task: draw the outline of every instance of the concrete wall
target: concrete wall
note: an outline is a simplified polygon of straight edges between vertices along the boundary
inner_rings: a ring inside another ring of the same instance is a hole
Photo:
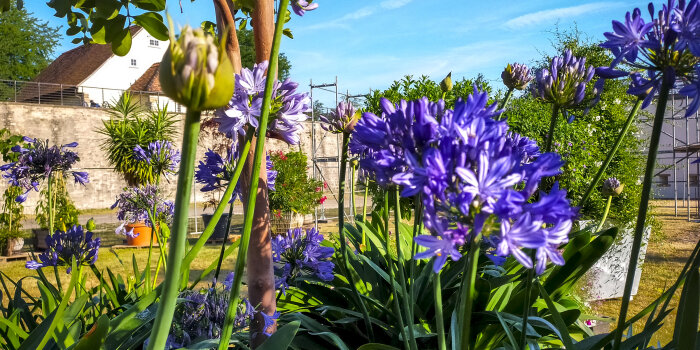
[[[89,172],[90,182],[87,186],[76,185],[70,178],[67,187],[78,209],[100,209],[110,207],[126,184],[121,177],[113,171],[100,146],[105,138],[96,131],[102,124],[102,120],[110,119],[107,109],[48,105],[9,103],[0,103],[0,128],[7,128],[13,133],[35,138],[48,139],[51,144],[64,144],[72,142],[79,142],[76,150],[80,157],[80,161],[75,168]],[[306,123],[300,146],[290,146],[279,140],[268,140],[267,147],[268,152],[297,150],[301,148],[309,158],[309,174],[312,174],[311,159],[312,150],[311,123]],[[336,135],[330,134],[322,130],[319,124],[315,123],[315,128],[317,135],[317,157],[335,157],[337,153]],[[318,175],[318,179],[325,178],[331,188],[337,188],[337,161],[319,162],[322,176]],[[33,213],[39,194],[32,192],[25,206],[25,213]],[[176,176],[164,186],[170,197],[174,197],[176,186]],[[198,160],[202,159],[209,140],[201,139],[198,149]],[[3,179],[0,183],[0,190],[4,191],[8,183]],[[204,196],[198,192],[196,196],[199,202],[204,201]],[[175,142],[179,149],[181,143],[179,135]],[[181,131],[181,123],[177,127]],[[328,197],[333,198],[329,192]]]

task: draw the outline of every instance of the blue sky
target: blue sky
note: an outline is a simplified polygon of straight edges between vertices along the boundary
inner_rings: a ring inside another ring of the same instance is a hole
[[[481,0],[477,1],[451,0],[396,0],[362,1],[318,0],[319,8],[301,17],[294,16],[288,24],[294,35],[294,40],[284,39],[281,50],[293,61],[291,77],[307,89],[311,78],[315,84],[333,82],[337,75],[339,89],[354,94],[366,93],[370,89],[381,89],[407,74],[418,76],[425,74],[438,81],[451,70],[453,78],[473,77],[482,72],[488,79],[498,83],[501,70],[509,62],[531,63],[544,53],[552,53],[550,33],[557,23],[562,28],[569,28],[576,24],[581,31],[594,40],[601,40],[603,32],[611,30],[611,19],[623,20],[625,12],[637,7],[646,9],[646,1]],[[180,13],[177,1],[168,0],[168,9],[177,24],[199,25],[200,21],[213,19],[213,6],[210,0],[182,0],[184,14]],[[29,10],[54,25],[63,25],[65,20],[53,17],[53,11],[41,2],[24,2]],[[327,104],[331,102],[334,95],[320,92],[315,96]],[[74,47],[69,38],[64,38],[58,53]]]

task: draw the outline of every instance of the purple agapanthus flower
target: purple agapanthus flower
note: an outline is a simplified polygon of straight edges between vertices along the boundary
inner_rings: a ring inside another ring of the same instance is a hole
[[[209,148],[206,153],[203,161],[200,161],[195,174],[195,181],[203,185],[201,192],[208,192],[222,190],[226,188],[234,173],[235,169],[235,165],[238,158],[238,152],[229,149],[225,158]],[[268,191],[274,191],[278,172],[274,169],[274,165],[269,155],[266,158],[267,180]],[[241,197],[240,181],[236,186],[231,201]]]
[[[253,128],[258,128],[258,118],[261,114],[262,102],[268,64],[266,61],[255,65],[253,69],[243,68],[240,74],[235,74],[235,88],[234,93],[227,107],[215,111],[216,120],[219,124],[219,131],[232,138],[245,134],[247,125]],[[302,129],[301,122],[307,119],[306,113],[311,112],[311,102],[308,93],[300,93],[296,91],[298,84],[288,79],[283,82],[277,81],[273,84],[272,100],[268,132],[284,140],[290,144],[298,144]]]
[[[79,159],[78,154],[70,149],[77,147],[78,143],[74,142],[59,146],[49,146],[48,140],[43,141],[38,139],[33,139],[25,136],[23,140],[27,143],[27,147],[15,146],[10,150],[18,154],[18,161],[1,166],[0,170],[5,172],[2,177],[7,178],[11,186],[17,186],[22,188],[26,191],[16,198],[16,202],[23,202],[27,199],[29,192],[33,190],[39,191],[39,187],[44,180],[56,176],[61,176],[65,177],[72,175],[75,182],[85,186],[89,181],[88,172],[71,170]]]
[[[150,166],[157,179],[162,175],[167,179],[169,174],[174,174],[181,159],[180,153],[173,145],[170,141],[160,140],[149,143],[145,149],[138,145],[134,147],[134,158],[138,161],[146,163]]]
[[[538,70],[531,90],[534,96],[538,97],[546,102],[551,103],[563,109],[567,109],[573,107],[582,103],[585,97],[585,92],[586,86],[591,80],[595,73],[595,67],[586,64],[586,57],[579,58],[573,55],[571,51],[567,49],[562,56],[553,57],[549,67]]]
[[[310,11],[314,10],[319,7],[317,3],[312,3],[313,0],[309,1],[305,0],[294,0],[290,2],[294,13],[298,15],[298,16],[302,16],[304,15],[306,11]]]
[[[230,299],[230,292],[231,284],[225,281],[233,281],[233,272],[230,272],[223,284],[214,282],[210,287],[197,291],[189,290],[181,292],[179,298],[183,301],[177,305],[176,316],[170,330],[169,340],[171,345],[166,349],[174,349],[188,346],[196,340],[213,339],[220,337],[225,320]],[[234,319],[234,331],[239,331],[248,327],[256,312],[254,307],[247,298],[242,298]]]
[[[695,68],[700,61],[700,5],[697,0],[685,1],[670,0],[657,11],[651,2],[648,7],[651,20],[645,21],[642,16],[642,11],[636,8],[631,12],[626,13],[624,22],[612,21],[613,32],[605,32],[606,41],[599,46],[610,50],[615,58],[607,69],[597,71],[602,78],[609,79],[628,76],[632,77],[629,93],[644,98],[643,107],[648,106],[665,79],[672,87],[678,85],[684,95],[692,97],[695,101],[697,94],[697,83],[699,71]],[[700,103],[693,103],[686,109],[686,117],[694,114],[700,107]],[[640,71],[647,72],[648,79],[642,76]],[[629,69],[616,69],[621,64]]]
[[[26,267],[30,269],[37,269],[48,266],[68,266],[67,273],[71,272],[72,261],[75,261],[77,267],[83,265],[88,266],[94,264],[98,257],[101,238],[93,238],[93,233],[89,231],[85,232],[82,226],[74,225],[65,232],[58,230],[52,235],[46,237],[47,250],[37,255],[37,260],[31,260],[26,263]]]
[[[508,64],[504,70],[501,74],[502,81],[507,88],[513,90],[515,89],[520,90],[524,90],[533,78],[530,74],[530,69],[526,65],[518,63]]]
[[[125,225],[136,222],[143,222],[152,227],[151,216],[156,220],[156,224],[161,223],[168,225],[171,223],[174,216],[174,202],[165,199],[160,188],[155,185],[145,185],[126,188],[119,196],[111,208],[118,208],[117,218],[121,223],[114,232],[134,238],[139,234],[134,234],[133,229],[128,232]]]
[[[330,259],[334,253],[334,248],[322,245],[325,239],[315,227],[305,231],[301,228],[290,229],[287,233],[273,237],[271,241],[273,257],[273,261],[275,264],[276,288],[280,289],[284,293],[291,283],[298,277],[302,275],[313,276],[323,281],[332,281],[335,277],[333,272],[334,264]]]
[[[337,109],[332,110],[328,116],[321,116],[321,125],[324,130],[334,133],[352,133],[360,115],[356,115],[354,106],[349,101],[341,101],[336,108]]]
[[[454,110],[444,109],[444,102],[431,103],[425,98],[414,101],[401,101],[394,105],[383,99],[381,117],[367,112],[358,123],[353,134],[351,148],[360,159],[360,167],[368,176],[384,186],[400,186],[402,197],[420,196],[423,206],[423,222],[431,234],[416,237],[415,242],[428,250],[417,253],[415,259],[433,258],[436,272],[451,260],[457,260],[461,257],[459,249],[480,234],[491,248],[486,252],[499,257],[513,257],[524,266],[542,272],[548,260],[559,265],[562,261],[558,248],[567,241],[571,224],[577,213],[566,198],[566,191],[560,189],[556,183],[550,192],[540,192],[534,197],[543,178],[559,174],[563,165],[561,158],[555,153],[541,153],[535,142],[510,131],[506,122],[497,118],[501,113],[494,104],[489,105],[487,93],[476,90],[465,99],[456,101]],[[537,259],[533,262],[527,250],[534,251]]]

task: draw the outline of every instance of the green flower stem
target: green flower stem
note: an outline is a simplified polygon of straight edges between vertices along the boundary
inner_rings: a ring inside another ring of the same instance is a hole
[[[196,257],[214,231],[216,225],[231,198],[241,174],[251,146],[251,141],[254,133],[252,130],[247,132],[240,157],[234,169],[234,173],[222,197],[220,202],[215,210],[209,223],[195,244],[187,254],[184,260],[183,268],[181,272],[183,275],[187,273],[192,262]]]
[[[384,190],[384,218],[385,224],[384,228],[385,250],[385,257],[390,280],[390,284],[394,301],[393,305],[401,335],[403,340],[405,350],[410,349],[408,339],[406,334],[403,320],[400,308],[398,294],[395,285],[394,278],[393,259],[391,256],[389,246],[390,239],[389,230],[389,195],[388,190]]]
[[[421,194],[414,196],[414,203],[418,206],[414,214],[414,221],[412,233],[411,248],[411,257],[409,274],[409,278],[410,282],[409,287],[410,303],[416,303],[415,292],[415,272],[416,266],[418,262],[413,258],[417,251],[417,245],[415,241],[415,237],[422,231],[422,214],[423,208],[421,198]],[[410,319],[415,319],[413,311]]]
[[[370,179],[366,178],[364,184],[363,208],[362,213],[362,222],[365,223],[367,212],[367,202],[369,186],[369,180]],[[362,246],[366,248],[366,235],[364,225],[362,228]]]
[[[355,211],[356,211],[355,190],[355,174],[356,168],[354,164],[351,164],[351,181],[350,186],[351,204],[352,208],[351,212],[353,216],[353,220],[354,220],[356,215]]]
[[[672,87],[674,80],[669,74],[664,74],[662,83],[657,100],[657,107],[655,116],[653,126],[643,184],[642,193],[634,235],[633,243],[628,267],[624,292],[613,346],[613,350],[619,350],[628,309],[641,246],[650,197],[655,167],[656,159],[669,93]]]
[[[245,139],[244,144],[240,158],[236,164],[233,175],[229,182],[234,184],[232,188],[235,188],[244,167],[244,165],[250,149],[253,132],[247,132]],[[215,273],[215,280],[218,280],[222,263],[224,259],[224,255],[226,248],[226,244],[228,240],[233,214],[234,204],[232,200],[229,206],[228,218],[226,227],[225,236],[221,246],[220,254]],[[223,198],[222,199],[223,203],[230,201],[230,194],[225,202]]]
[[[355,297],[356,301],[362,312],[366,329],[371,341],[374,341],[374,335],[368,312],[365,304],[356,286],[352,269],[347,259],[347,246],[344,225],[345,218],[344,211],[345,183],[345,177],[347,168],[348,152],[350,133],[344,132],[339,176],[338,214],[339,218],[338,223],[342,264],[346,277]]]
[[[469,349],[473,346],[470,343],[471,323],[473,304],[473,300],[476,294],[475,287],[475,282],[477,274],[481,237],[480,235],[475,237],[471,243],[467,255],[467,261],[464,273],[465,278],[462,283],[467,283],[463,297],[460,303],[460,309],[462,317],[461,330],[461,341],[462,349]]]
[[[595,188],[602,178],[606,170],[620,146],[624,138],[627,134],[643,102],[644,98],[638,98],[630,113],[611,150],[609,151],[605,160],[596,174],[593,180],[589,185],[585,193],[579,202],[577,207],[583,207]]]
[[[551,119],[550,124],[549,131],[547,135],[545,146],[545,153],[550,152],[552,147],[552,142],[554,138],[554,133],[558,119],[559,111],[559,106],[555,104],[554,106],[553,104],[553,110]]]
[[[514,90],[513,88],[510,88],[507,92],[499,107],[499,109],[503,109],[505,108],[512,97]]]
[[[527,327],[530,309],[530,304],[532,289],[532,282],[534,278],[534,266],[523,273],[526,277],[524,282],[525,284],[524,288],[525,292],[525,300],[523,306],[523,310],[521,332],[520,345],[522,350],[525,350],[527,347],[527,341],[526,337],[527,331]]]
[[[611,194],[609,197],[608,195],[607,203],[604,212],[603,216],[599,224],[594,232],[600,232],[607,218],[611,204],[612,198]]]
[[[187,242],[187,232],[190,197],[193,179],[198,136],[200,128],[200,122],[201,112],[188,109],[184,122],[183,145],[180,168],[178,176],[174,219],[167,264],[169,267],[166,271],[160,302],[154,322],[148,348],[150,350],[163,349],[171,326],[180,284],[180,271],[185,253],[185,246]]]
[[[51,236],[54,234],[54,216],[55,206],[53,202],[54,198],[52,194],[53,189],[52,187],[53,179],[50,174],[47,179],[48,181],[47,203],[48,205],[49,230],[48,235]],[[53,268],[55,278],[59,292],[63,291],[62,290],[62,284],[57,266],[54,265]]]
[[[410,345],[412,350],[418,350],[415,337],[413,330],[413,326],[412,309],[408,301],[409,296],[406,285],[406,281],[404,265],[405,262],[401,248],[401,242],[400,225],[401,221],[400,208],[400,192],[398,187],[394,189],[395,197],[394,219],[395,223],[395,235],[397,254],[397,266],[399,283],[400,283],[403,306],[403,312],[406,318],[406,323],[409,328],[409,335]]]
[[[267,132],[273,86],[278,68],[279,50],[284,23],[284,19],[288,12],[289,0],[280,0],[278,14],[273,39],[261,111],[261,115],[259,119],[258,136],[255,148],[248,201],[245,212],[243,229],[236,261],[234,279],[230,293],[230,299],[218,349],[222,350],[227,349],[233,330],[233,325],[240,300],[240,289],[245,268],[253,221],[258,187],[260,169],[264,155],[265,136]]]
[[[150,292],[151,280],[151,275],[150,268],[152,256],[153,240],[153,234],[151,234],[148,252],[148,256],[145,268],[146,282],[146,291]]]
[[[440,270],[438,273],[434,274],[434,280],[433,284],[434,290],[434,298],[436,323],[438,342],[438,350],[446,350],[445,332],[444,323],[442,300]]]

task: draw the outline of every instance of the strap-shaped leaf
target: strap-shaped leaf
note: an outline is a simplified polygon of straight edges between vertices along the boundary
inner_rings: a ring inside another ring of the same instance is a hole
[[[282,350],[287,349],[293,340],[298,330],[300,325],[300,321],[293,321],[279,329],[268,338],[262,345],[257,348],[259,350]]]

